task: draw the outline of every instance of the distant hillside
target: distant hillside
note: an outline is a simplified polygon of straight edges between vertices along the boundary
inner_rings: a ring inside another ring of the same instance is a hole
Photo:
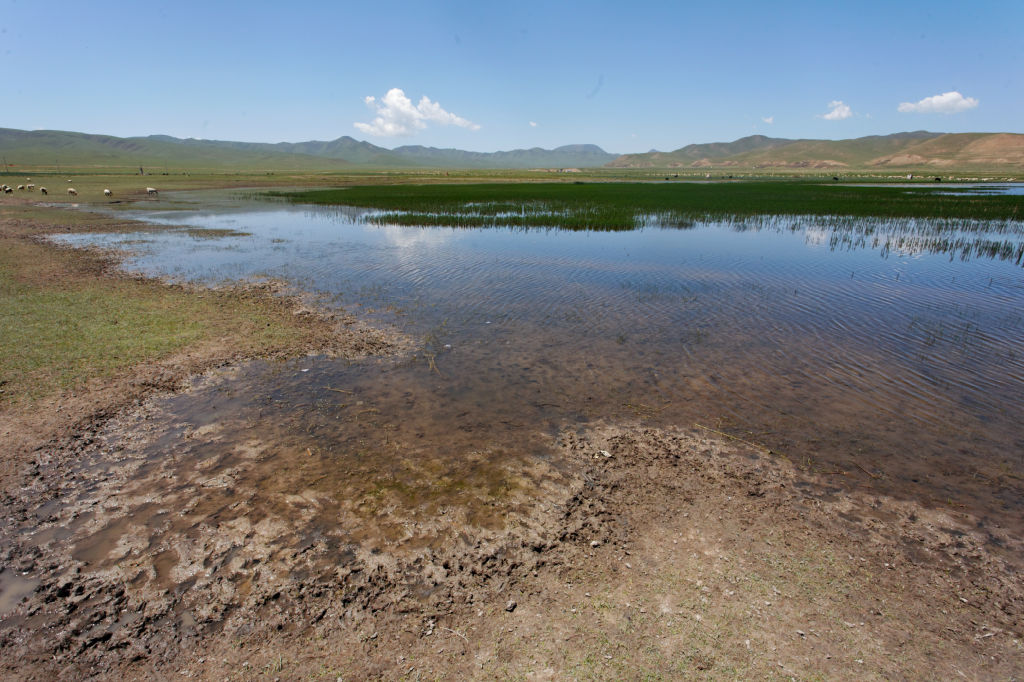
[[[471,152],[454,149],[442,149],[419,146],[404,146],[393,149],[392,153],[424,166],[475,168],[600,167],[618,158],[595,145],[578,144],[562,146],[548,151],[541,148],[521,149],[489,153]]]
[[[672,152],[653,151],[643,154],[622,155],[608,165],[612,167],[638,168],[643,167],[681,167],[693,165],[706,160],[721,159],[756,150],[771,149],[793,143],[793,140],[766,137],[761,135],[754,135],[728,143],[716,143],[692,144]]]
[[[598,167],[618,158],[594,145],[569,145],[550,150],[538,148],[488,153],[405,145],[391,150],[345,136],[332,141],[313,141],[276,144],[176,138],[162,135],[126,138],[61,131],[25,131],[0,128],[0,152],[13,165],[119,166],[186,169],[221,168],[332,170],[354,166],[375,167],[501,168],[572,167]]]
[[[284,142],[275,144],[205,140],[187,140],[186,142],[206,144],[228,149],[239,149],[256,152],[318,157],[339,160],[352,164],[383,167],[411,165],[411,162],[381,147],[346,136],[330,141],[310,141],[295,143]]]
[[[346,160],[309,155],[284,153],[272,149],[240,147],[236,148],[195,140],[185,140],[164,136],[121,138],[109,136],[60,131],[25,131],[0,128],[0,153],[12,166],[141,166],[149,168],[208,169],[246,168],[330,170],[344,168],[350,165]]]
[[[265,170],[342,170],[348,168],[454,168],[475,169],[582,168],[607,166],[615,168],[762,169],[779,168],[862,169],[879,168],[908,169],[974,168],[1003,168],[1024,174],[1024,135],[1008,133],[979,133],[945,134],[920,131],[844,140],[785,139],[754,135],[731,142],[692,144],[673,151],[615,156],[592,144],[565,145],[554,149],[531,148],[488,153],[410,145],[389,149],[346,136],[330,141],[262,143],[177,138],[163,135],[124,138],[64,131],[26,131],[0,128],[0,153],[12,166],[113,166],[179,170],[226,169]]]
[[[1010,167],[1024,165],[1024,135],[1007,133],[980,133],[946,134],[917,131],[881,136],[871,136],[846,140],[793,140],[752,136],[732,142],[688,146],[672,152],[653,152],[620,156],[608,166],[622,168],[852,168],[889,168],[908,169],[955,167]]]

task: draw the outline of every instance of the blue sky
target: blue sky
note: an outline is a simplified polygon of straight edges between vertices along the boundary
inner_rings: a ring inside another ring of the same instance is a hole
[[[833,2],[780,3],[756,2],[417,2],[355,3],[321,2],[159,2],[125,3],[0,0],[0,128],[73,130],[122,136],[153,134],[267,142],[333,139],[345,134],[386,147],[415,144],[484,151],[593,142],[612,152],[672,150],[693,142],[729,141],[755,133],[777,137],[838,139],[922,129],[944,132],[1024,132],[1024,2]]]

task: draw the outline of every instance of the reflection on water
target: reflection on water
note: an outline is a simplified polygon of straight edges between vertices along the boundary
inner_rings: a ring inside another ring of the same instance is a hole
[[[184,231],[63,237],[74,244],[128,245],[126,267],[156,275],[209,282],[257,277],[281,278],[339,305],[396,325],[424,341],[418,356],[369,377],[343,363],[318,359],[314,376],[255,365],[244,372],[250,398],[209,405],[206,414],[271,426],[282,443],[303,433],[299,449],[340,447],[356,431],[310,426],[318,406],[345,402],[324,387],[359,388],[392,438],[424,452],[452,447],[459,452],[542,454],[535,436],[596,419],[639,419],[652,423],[702,424],[758,441],[810,469],[835,475],[839,484],[868,486],[883,492],[970,507],[1005,520],[1020,511],[1024,453],[1024,271],[1020,270],[1024,229],[1020,223],[992,225],[781,217],[618,232],[371,226],[356,209],[321,210],[283,205],[222,202],[217,210],[144,215],[154,222],[244,233],[219,239],[197,238]],[[259,401],[276,391],[306,398],[289,419],[267,419]],[[389,468],[398,491],[414,484],[399,481],[408,459]]]
[[[847,183],[831,186],[883,187],[897,187],[912,188],[920,190],[926,188],[937,193],[952,195],[988,195],[992,196],[1011,195],[1024,195],[1024,183],[975,183],[969,182],[965,183],[959,182],[948,186],[931,184],[927,181],[920,181],[912,183]],[[935,187],[945,187],[941,190],[936,190]]]

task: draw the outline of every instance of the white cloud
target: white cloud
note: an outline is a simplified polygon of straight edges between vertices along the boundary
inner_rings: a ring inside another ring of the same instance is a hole
[[[767,124],[772,125],[774,122],[774,118],[773,116],[769,116],[767,117],[763,117],[761,120]]]
[[[820,116],[826,120],[843,120],[852,117],[853,113],[850,107],[842,101],[836,100],[829,103],[830,110],[828,113]]]
[[[479,130],[480,126],[443,109],[438,103],[431,101],[425,94],[415,106],[400,88],[391,88],[379,102],[374,96],[367,96],[363,101],[378,114],[371,123],[355,122],[354,126],[359,130],[370,135],[385,137],[407,136],[426,128],[429,122],[445,125],[453,125],[473,130]]]
[[[538,123],[537,123],[534,121],[529,121],[529,126],[534,128],[538,127]]]
[[[906,102],[899,104],[898,111],[904,113],[943,113],[948,114],[957,113],[977,107],[979,103],[975,98],[967,97],[956,91],[945,93],[925,98],[916,103]]]

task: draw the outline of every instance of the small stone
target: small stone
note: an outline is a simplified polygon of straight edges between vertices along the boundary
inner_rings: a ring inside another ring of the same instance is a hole
[[[505,606],[505,610],[508,612],[512,612],[516,609],[517,605],[517,602],[513,600],[509,600]]]
[[[608,458],[612,457],[612,455],[609,451],[605,450],[601,450],[598,452],[606,458]]]
[[[597,540],[592,540],[589,545],[593,548],[599,547],[601,543]]]

